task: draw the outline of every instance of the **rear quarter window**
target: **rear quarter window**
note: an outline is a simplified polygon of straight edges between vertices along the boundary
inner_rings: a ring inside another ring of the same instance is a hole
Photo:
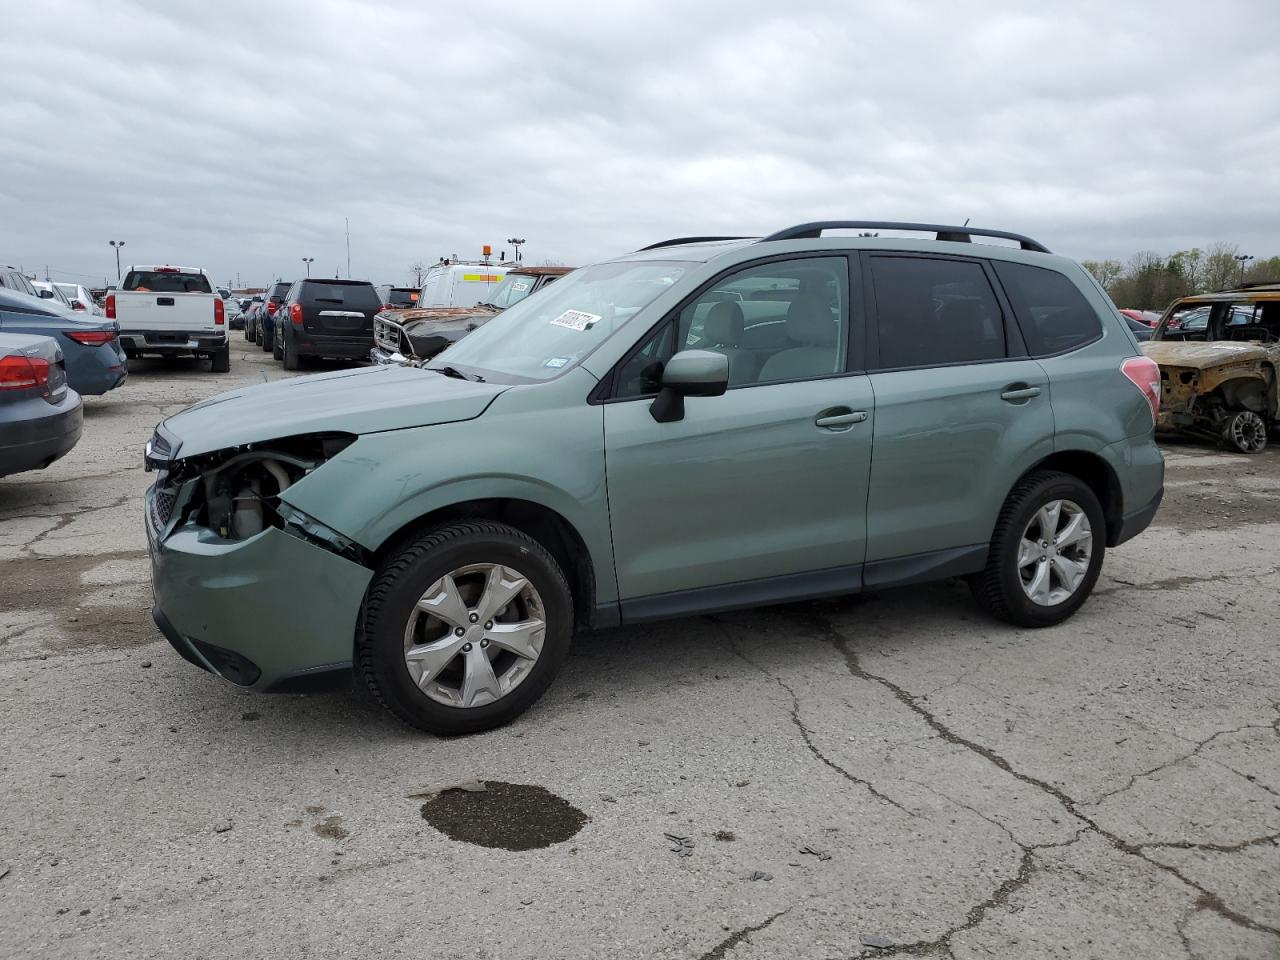
[[[1102,337],[1101,319],[1079,289],[1068,277],[1054,270],[1017,263],[994,261],[993,267],[1010,300],[1030,354],[1036,357],[1049,356],[1073,350]]]

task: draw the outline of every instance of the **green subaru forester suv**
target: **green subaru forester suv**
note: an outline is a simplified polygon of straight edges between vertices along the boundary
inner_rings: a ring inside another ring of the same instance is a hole
[[[1152,437],[1160,378],[1097,283],[1078,265],[1019,235],[964,227],[844,221],[806,224],[761,239],[689,238],[665,242],[576,272],[504,313],[429,362],[326,373],[226,392],[162,422],[147,447],[146,464],[159,475],[145,498],[157,626],[183,657],[233,683],[260,690],[307,690],[356,672],[399,717],[427,731],[456,735],[506,723],[538,700],[564,662],[575,630],[858,592],[951,577],[966,577],[981,608],[1019,627],[1059,624],[1082,606],[1098,578],[1105,550],[1143,531],[1163,496],[1163,459]],[[854,230],[927,233],[923,240],[849,235]]]

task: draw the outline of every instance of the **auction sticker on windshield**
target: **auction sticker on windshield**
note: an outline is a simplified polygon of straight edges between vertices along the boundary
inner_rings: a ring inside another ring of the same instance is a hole
[[[585,331],[602,318],[601,316],[575,310],[568,310],[549,321],[552,325],[556,325],[579,331]]]

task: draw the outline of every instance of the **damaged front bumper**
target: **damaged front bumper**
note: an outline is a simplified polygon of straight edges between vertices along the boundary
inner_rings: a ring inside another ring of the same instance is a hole
[[[316,689],[349,676],[361,604],[373,571],[330,549],[315,533],[297,526],[269,527],[244,540],[229,540],[191,521],[177,526],[172,505],[157,504],[157,486],[147,491],[144,514],[152,572],[155,620],[162,633],[185,659],[237,685],[263,691]]]

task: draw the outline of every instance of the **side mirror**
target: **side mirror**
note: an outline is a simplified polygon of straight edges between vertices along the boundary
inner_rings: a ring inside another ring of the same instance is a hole
[[[678,421],[684,418],[684,397],[689,396],[709,397],[723,395],[727,389],[728,373],[728,358],[723,354],[712,351],[686,350],[675,354],[667,363],[663,371],[660,392],[649,409],[655,421],[662,423]]]

